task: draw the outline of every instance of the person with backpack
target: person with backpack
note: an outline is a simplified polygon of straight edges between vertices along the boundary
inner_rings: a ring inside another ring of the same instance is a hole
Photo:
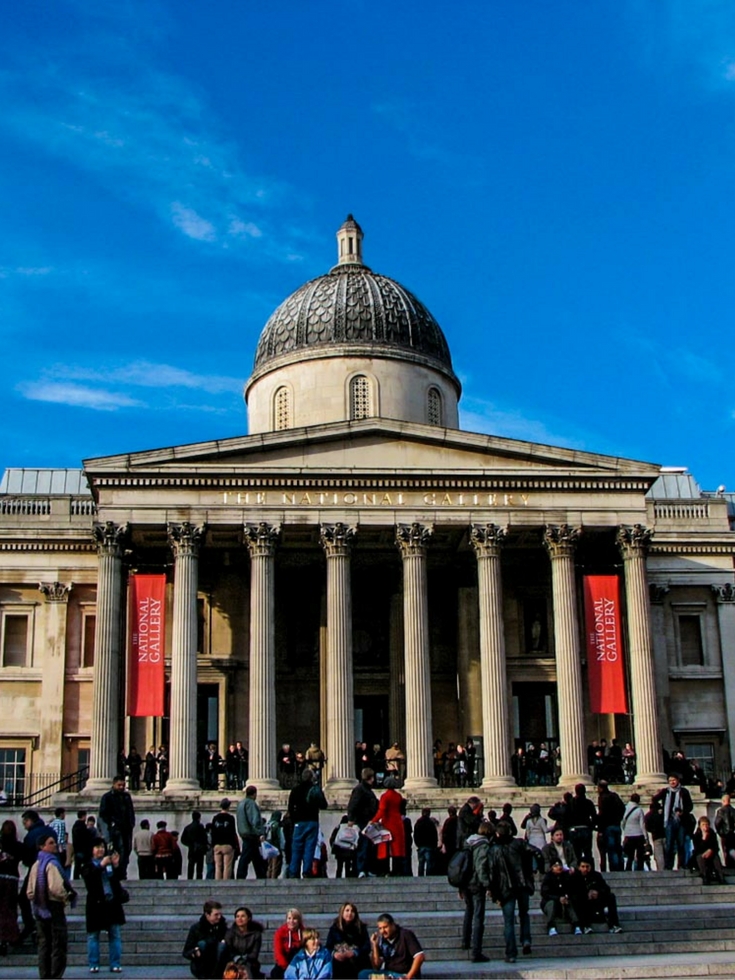
[[[266,824],[265,837],[265,843],[276,849],[278,853],[270,855],[267,859],[266,878],[273,879],[279,878],[283,867],[283,857],[286,844],[285,835],[282,824],[282,811],[274,810]]]
[[[483,953],[482,948],[484,934],[486,895],[490,887],[489,856],[494,829],[493,825],[488,821],[483,821],[475,834],[471,834],[466,840],[464,848],[456,853],[453,860],[457,865],[463,857],[463,865],[460,877],[460,894],[466,904],[463,923],[463,949],[470,949],[470,961],[475,962],[489,962],[489,957]]]
[[[512,963],[516,961],[518,950],[515,932],[515,913],[517,908],[520,927],[520,937],[524,955],[531,955],[531,935],[529,911],[529,901],[534,892],[534,858],[538,858],[539,851],[527,841],[514,837],[512,825],[502,819],[497,824],[495,846],[489,850],[489,889],[493,901],[499,905],[503,913],[505,948],[505,962]]]

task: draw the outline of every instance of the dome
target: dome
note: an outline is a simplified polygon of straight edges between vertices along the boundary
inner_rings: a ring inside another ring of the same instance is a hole
[[[442,369],[454,379],[449,348],[440,326],[429,311],[413,293],[391,278],[375,273],[362,262],[360,227],[350,215],[337,234],[340,246],[339,263],[327,273],[302,285],[274,311],[262,332],[256,351],[254,369],[255,376],[273,361],[300,351],[303,355],[315,349],[339,357],[340,348],[369,348],[371,353],[400,357],[405,354],[411,359],[420,359]]]
[[[362,260],[362,230],[351,214],[337,232],[339,262],[326,274],[303,284],[274,311],[263,329],[256,352],[254,369],[244,388],[250,434],[376,417],[457,428],[461,386],[453,371],[448,346],[441,328],[426,307],[408,290],[393,279],[374,273]]]

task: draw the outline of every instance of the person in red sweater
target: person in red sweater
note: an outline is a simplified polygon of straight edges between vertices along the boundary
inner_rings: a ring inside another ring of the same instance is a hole
[[[302,948],[304,927],[302,913],[297,908],[292,908],[287,911],[285,923],[278,928],[274,935],[274,956],[275,964],[270,976],[279,980],[284,977],[285,970],[298,951]]]
[[[162,820],[157,822],[157,831],[151,839],[151,851],[155,867],[155,877],[160,879],[173,877],[173,859],[175,844],[175,840],[171,833],[167,831],[167,822]]]

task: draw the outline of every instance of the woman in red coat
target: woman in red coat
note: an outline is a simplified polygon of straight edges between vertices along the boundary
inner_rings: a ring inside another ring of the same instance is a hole
[[[405,834],[402,821],[401,806],[403,798],[396,788],[398,781],[390,775],[384,782],[385,791],[380,798],[378,809],[373,819],[374,823],[380,822],[384,828],[392,834],[392,840],[388,843],[377,844],[377,862],[385,862],[380,867],[383,874],[387,873],[387,862],[390,855],[392,859],[392,875],[403,875],[406,852],[405,845]]]

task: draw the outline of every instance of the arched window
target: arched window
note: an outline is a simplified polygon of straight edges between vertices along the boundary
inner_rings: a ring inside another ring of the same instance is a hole
[[[371,395],[369,379],[363,375],[357,375],[350,380],[350,420],[356,420],[370,417],[372,413],[371,408]]]
[[[428,391],[427,416],[429,424],[440,426],[443,425],[443,409],[441,392],[436,387],[431,387]]]
[[[275,393],[274,400],[274,424],[275,430],[284,430],[292,427],[292,416],[290,390],[286,387],[279,387]]]

